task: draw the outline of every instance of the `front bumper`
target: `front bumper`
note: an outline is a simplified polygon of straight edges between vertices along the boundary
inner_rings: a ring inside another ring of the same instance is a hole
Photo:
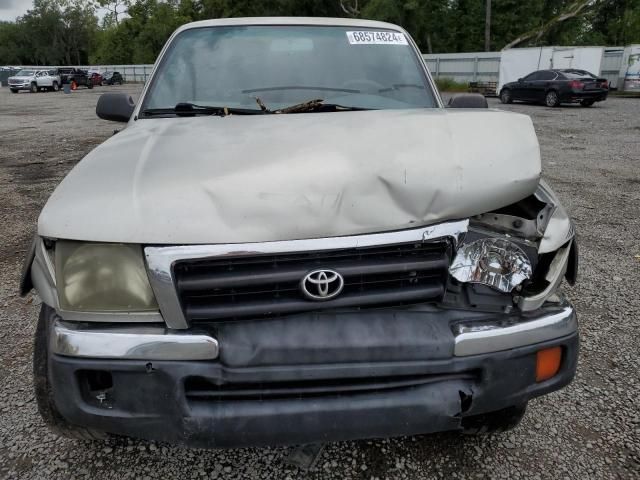
[[[54,325],[51,340],[51,351],[56,354],[74,357],[109,359],[166,360],[213,360],[218,358],[219,349],[218,340],[212,336],[202,332],[178,332],[160,327],[109,327],[90,325],[79,327],[77,323],[58,321]],[[542,310],[527,316],[472,317],[468,320],[454,321],[451,326],[454,338],[453,356],[465,356],[502,351],[542,342],[569,335],[577,331],[577,319],[573,308],[567,304],[562,304],[558,309]]]
[[[200,447],[220,447],[306,443],[415,434],[461,429],[465,418],[524,403],[531,398],[561,388],[572,380],[577,365],[578,341],[576,314],[568,303],[548,304],[532,314],[491,314],[427,308],[296,315],[280,319],[219,324],[209,330],[178,334],[146,327],[107,329],[71,327],[58,319],[54,322],[50,339],[49,368],[56,407],[69,422],[114,433]],[[553,346],[562,346],[563,356],[561,369],[553,378],[536,384],[535,375],[536,351]]]
[[[30,82],[26,82],[28,83],[14,84],[9,83],[8,85],[10,89],[14,89],[21,90],[29,89],[31,88],[31,84]]]

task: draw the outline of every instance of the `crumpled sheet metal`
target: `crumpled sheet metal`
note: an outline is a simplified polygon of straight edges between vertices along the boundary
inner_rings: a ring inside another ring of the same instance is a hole
[[[539,182],[541,165],[537,139],[530,118],[519,114],[481,109],[475,110],[416,109],[412,110],[273,115],[175,118],[138,120],[86,156],[63,181],[47,203],[39,219],[39,234],[50,237],[94,241],[162,244],[237,243],[328,237],[403,229],[468,217],[510,204],[533,193]]]

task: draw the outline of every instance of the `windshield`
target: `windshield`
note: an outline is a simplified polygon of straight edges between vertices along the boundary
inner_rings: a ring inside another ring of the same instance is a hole
[[[15,75],[18,76],[33,76],[35,73],[35,71],[31,70],[21,70]]]
[[[183,102],[205,105],[258,109],[256,96],[270,109],[282,108],[312,99],[323,99],[325,103],[337,104],[348,107],[375,109],[395,109],[436,107],[437,103],[427,81],[415,51],[402,33],[377,29],[358,31],[352,27],[274,26],[235,26],[231,27],[209,27],[186,30],[175,38],[164,56],[143,103],[142,109],[171,108]]]

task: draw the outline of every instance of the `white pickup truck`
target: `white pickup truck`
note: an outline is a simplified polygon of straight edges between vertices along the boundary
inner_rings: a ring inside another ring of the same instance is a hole
[[[22,69],[16,75],[9,78],[7,82],[12,93],[17,93],[21,90],[28,90],[32,93],[36,93],[42,89],[58,91],[62,82],[59,73],[56,69],[46,70]]]
[[[24,296],[34,287],[43,303],[35,335],[34,362],[35,399],[45,422],[57,433],[87,440],[118,434],[202,447],[306,444],[451,431],[476,434],[508,430],[518,424],[530,399],[564,388],[576,373],[579,339],[576,311],[561,292],[562,279],[575,283],[578,251],[572,221],[548,185],[541,178],[541,154],[531,118],[517,113],[489,109],[483,96],[456,96],[446,108],[417,47],[404,28],[361,19],[295,18],[212,19],[181,26],[169,39],[137,103],[123,93],[102,94],[95,109],[101,119],[126,122],[128,126],[87,155],[60,184],[43,209],[20,284]],[[544,403],[552,415],[556,395]]]

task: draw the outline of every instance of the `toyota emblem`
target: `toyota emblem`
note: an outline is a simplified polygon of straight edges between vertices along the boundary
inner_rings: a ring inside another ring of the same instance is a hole
[[[333,270],[322,269],[320,270],[315,270],[307,274],[301,281],[301,288],[303,293],[307,298],[318,301],[327,300],[331,299],[340,294],[344,286],[344,280],[341,274]]]

